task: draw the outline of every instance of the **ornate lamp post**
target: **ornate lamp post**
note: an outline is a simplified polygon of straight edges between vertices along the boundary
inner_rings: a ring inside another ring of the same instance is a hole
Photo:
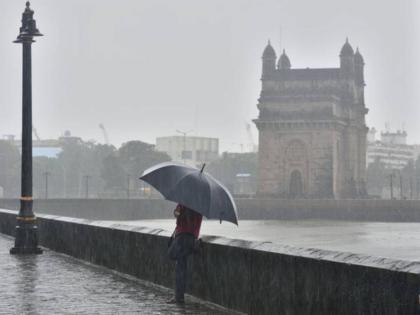
[[[33,18],[34,11],[30,9],[30,3],[26,1],[26,8],[22,15],[22,25],[18,36],[14,43],[21,43],[23,48],[22,108],[22,158],[21,181],[21,187],[20,210],[17,219],[15,238],[15,245],[10,251],[11,254],[41,254],[42,250],[38,246],[38,231],[36,223],[36,218],[33,211],[32,184],[32,90],[31,67],[31,46],[34,41],[33,37],[42,35],[36,27],[36,22]]]

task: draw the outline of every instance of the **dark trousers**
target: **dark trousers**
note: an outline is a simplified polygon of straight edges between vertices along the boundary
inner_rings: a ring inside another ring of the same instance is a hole
[[[186,289],[187,271],[187,260],[189,255],[192,254],[194,245],[195,237],[191,234],[186,233],[178,234],[172,242],[168,250],[168,254],[171,259],[176,261],[176,265],[175,270],[176,274],[175,281],[175,299],[179,301],[184,300],[184,294]]]

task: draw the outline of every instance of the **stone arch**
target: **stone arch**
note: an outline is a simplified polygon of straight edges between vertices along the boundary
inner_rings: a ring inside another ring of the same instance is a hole
[[[293,199],[299,198],[303,197],[303,180],[301,172],[296,169],[291,172],[290,176],[289,187],[289,197]]]
[[[308,177],[308,167],[307,148],[305,142],[299,139],[295,138],[290,140],[287,144],[285,152],[285,156],[286,182],[284,188],[288,198],[296,199],[299,198],[303,198],[306,194],[306,187],[309,182]]]

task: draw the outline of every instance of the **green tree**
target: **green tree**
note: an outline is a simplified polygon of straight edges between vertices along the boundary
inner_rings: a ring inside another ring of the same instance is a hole
[[[246,173],[251,175],[251,185],[256,186],[257,170],[257,153],[230,153],[224,152],[220,158],[210,163],[206,169],[208,172],[222,183],[232,192],[234,191],[234,187],[236,183],[236,174]]]
[[[137,190],[139,189],[141,184],[138,178],[146,169],[154,165],[171,160],[170,156],[163,152],[156,151],[154,145],[150,144],[140,141],[130,141],[125,143],[119,148],[118,153],[118,157],[122,167],[127,175],[136,180],[132,180],[132,189]]]
[[[122,166],[121,162],[119,158],[116,153],[112,153],[105,157],[102,163],[101,176],[105,183],[104,187],[104,191],[109,192],[120,192],[127,188],[126,186],[125,177],[126,172]]]
[[[3,189],[4,197],[17,197],[20,192],[20,160],[21,162],[20,154],[17,148],[13,144],[9,142],[4,140],[0,140],[0,185]]]
[[[96,144],[93,142],[85,142],[75,141],[73,142],[64,143],[62,152],[59,154],[58,159],[62,169],[63,183],[63,196],[71,198],[85,196],[84,192],[87,184],[86,176],[89,176],[89,196],[97,196],[102,193],[107,185],[106,181],[103,176],[104,160],[109,156],[116,153],[116,148],[111,145]]]
[[[143,172],[143,171],[152,166],[159,163],[172,160],[166,153],[157,151],[155,150],[155,146],[141,141],[130,141],[125,143],[119,148],[118,153],[121,163],[127,174],[136,176],[140,176]]]
[[[103,170],[105,166],[104,163],[107,158],[112,155],[115,155],[117,151],[115,147],[111,145],[97,144],[91,146],[85,153],[86,154],[85,159],[84,168],[82,168],[82,172],[86,175],[90,176],[89,186],[89,190],[94,194],[99,195],[106,190],[105,188],[107,184],[103,177]]]
[[[84,180],[85,176],[90,176],[89,183],[89,190],[94,192],[93,186],[93,180],[96,176],[96,168],[100,167],[101,160],[95,160],[93,155],[95,144],[91,142],[72,141],[64,143],[62,147],[62,151],[57,157],[62,168],[63,178],[63,196],[66,198],[76,198],[84,196],[83,192],[85,188],[85,181]]]
[[[50,158],[42,156],[38,157],[33,157],[33,193],[35,198],[45,198],[46,194],[46,181],[48,176],[48,198],[58,198],[62,197],[63,192],[64,178],[63,169],[58,159],[56,158]]]

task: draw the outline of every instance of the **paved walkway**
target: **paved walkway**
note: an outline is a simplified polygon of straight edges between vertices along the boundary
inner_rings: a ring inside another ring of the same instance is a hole
[[[13,244],[13,239],[0,234],[0,314],[158,314],[225,315],[233,313],[189,297],[185,306],[168,305],[164,302],[170,297],[172,292],[168,289],[112,272],[106,269],[85,263],[71,257],[46,250],[43,255],[33,256],[15,256],[8,253]]]

